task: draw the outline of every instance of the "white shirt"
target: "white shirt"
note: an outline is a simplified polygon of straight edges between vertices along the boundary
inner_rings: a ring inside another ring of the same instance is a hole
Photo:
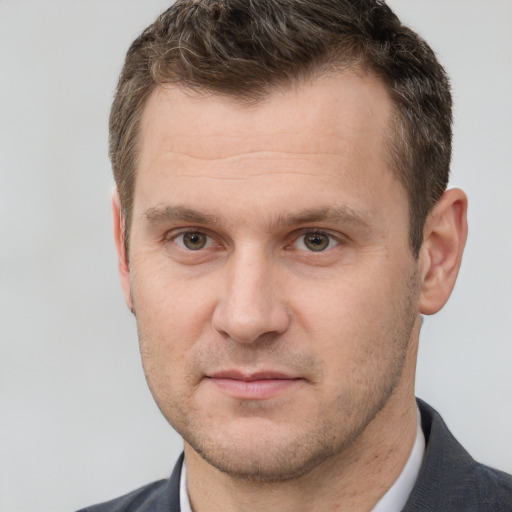
[[[390,489],[384,495],[375,506],[371,512],[396,512],[402,510],[408,499],[413,489],[419,473],[422,462],[425,449],[425,438],[421,426],[421,414],[417,408],[417,425],[415,441],[408,460],[401,473]]]
[[[419,411],[417,409],[417,428],[415,441],[408,460],[401,473],[392,486],[379,501],[372,510],[372,512],[396,512],[402,510],[415,484],[421,465],[425,449],[425,440],[421,425],[421,419]],[[185,461],[183,463],[180,482],[180,502],[181,512],[193,512],[188,495],[186,481],[186,466]]]

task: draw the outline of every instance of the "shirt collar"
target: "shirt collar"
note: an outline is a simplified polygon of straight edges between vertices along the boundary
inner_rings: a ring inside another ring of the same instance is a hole
[[[407,462],[398,478],[387,492],[382,497],[372,510],[372,512],[395,512],[403,509],[413,489],[420,470],[425,450],[425,439],[421,425],[421,417],[419,409],[417,407],[417,421],[416,438]]]
[[[183,462],[180,480],[180,490],[179,494],[180,500],[180,508],[181,512],[192,512],[191,506],[188,494],[186,482],[186,464],[184,458]]]

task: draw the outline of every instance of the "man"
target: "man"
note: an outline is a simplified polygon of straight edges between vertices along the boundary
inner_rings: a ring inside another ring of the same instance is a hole
[[[414,379],[421,314],[434,314],[447,302],[458,273],[467,232],[467,199],[460,189],[447,190],[451,148],[451,99],[447,77],[430,48],[381,2],[337,0],[179,0],[132,44],[120,78],[110,120],[110,151],[118,191],[113,200],[114,228],[124,295],[137,320],[143,366],[150,389],[164,416],[184,439],[184,452],[169,480],[157,482],[111,502],[86,509],[90,511],[414,511],[512,511],[512,477],[476,463],[453,438],[435,411],[414,397]]]

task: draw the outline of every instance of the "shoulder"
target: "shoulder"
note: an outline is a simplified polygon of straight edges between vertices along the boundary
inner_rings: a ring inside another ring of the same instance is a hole
[[[448,510],[470,512],[512,512],[512,476],[500,471],[476,462],[452,435],[438,413],[424,402],[418,400],[426,443],[425,455],[417,482],[404,511],[427,510],[434,512]]]
[[[82,509],[77,512],[137,512],[157,510],[153,507],[165,488],[168,480],[160,480],[144,486],[125,495],[109,501]]]
[[[183,459],[182,453],[175,466],[170,478],[154,482],[144,486],[125,495],[109,501],[82,509],[77,512],[180,512],[179,499],[179,489]]]
[[[512,475],[503,472],[478,463],[474,462],[471,473],[469,476],[469,482],[473,484],[480,500],[486,503],[492,504],[504,503],[505,507],[501,509],[496,508],[495,510],[505,510],[508,512],[512,512]]]

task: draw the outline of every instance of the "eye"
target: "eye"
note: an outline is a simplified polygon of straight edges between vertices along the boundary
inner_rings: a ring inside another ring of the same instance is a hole
[[[295,248],[300,250],[304,250],[316,252],[321,252],[326,250],[329,248],[335,247],[338,243],[333,236],[323,232],[308,232],[303,234],[296,240],[294,244]]]
[[[174,243],[180,247],[184,249],[192,251],[196,251],[207,248],[213,245],[212,239],[206,234],[201,232],[195,231],[190,231],[179,234],[173,239]]]

